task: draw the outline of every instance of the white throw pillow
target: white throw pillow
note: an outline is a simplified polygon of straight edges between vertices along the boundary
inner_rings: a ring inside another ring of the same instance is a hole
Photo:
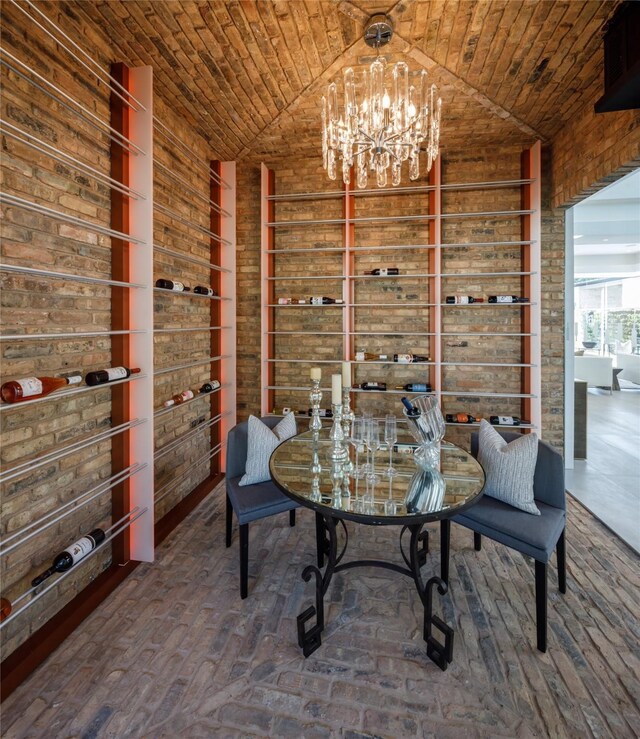
[[[631,354],[633,351],[633,345],[631,340],[629,340],[624,342],[620,341],[616,341],[616,353],[623,354]]]
[[[500,500],[510,505],[533,515],[541,515],[534,501],[533,483],[538,450],[538,440],[535,433],[524,434],[518,439],[508,442],[484,419],[480,423],[478,455],[478,460],[484,469],[486,478],[484,490],[485,494]]]
[[[271,454],[279,444],[297,434],[295,415],[291,412],[286,414],[282,420],[272,430],[259,419],[252,415],[249,416],[248,423],[247,459],[244,474],[239,482],[239,486],[246,486],[270,480],[269,461]]]

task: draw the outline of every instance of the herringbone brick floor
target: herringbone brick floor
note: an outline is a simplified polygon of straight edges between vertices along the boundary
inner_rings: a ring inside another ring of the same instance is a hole
[[[224,547],[224,495],[221,487],[158,549],[156,563],[141,566],[2,706],[3,737],[187,737],[422,737],[636,737],[640,735],[640,617],[639,558],[571,499],[567,533],[568,593],[558,594],[554,560],[549,583],[549,650],[543,655],[535,649],[533,563],[485,539],[482,552],[473,551],[471,533],[453,525],[451,591],[444,599],[444,615],[456,628],[454,662],[444,674],[425,656],[417,594],[410,579],[382,570],[354,570],[335,576],[327,596],[329,604],[323,645],[305,660],[296,644],[296,615],[312,601],[312,585],[303,582],[299,573],[314,560],[314,520],[311,511],[299,510],[297,527],[289,528],[287,514],[251,525],[249,599],[239,599],[237,533],[231,550]],[[350,526],[350,558],[378,555],[397,558],[396,528]],[[439,572],[439,554],[431,555],[424,571]]]

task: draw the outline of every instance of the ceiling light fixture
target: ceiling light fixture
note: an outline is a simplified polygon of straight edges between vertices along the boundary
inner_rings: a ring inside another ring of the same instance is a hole
[[[337,88],[335,81],[329,85],[326,98],[322,97],[322,141],[323,165],[332,181],[337,178],[338,161],[342,160],[342,176],[345,184],[350,184],[351,168],[355,165],[356,183],[359,188],[367,187],[368,170],[374,171],[378,187],[386,187],[390,167],[392,184],[397,187],[401,183],[402,162],[409,161],[409,180],[416,180],[420,175],[419,154],[426,151],[426,173],[430,170],[439,150],[441,103],[435,84],[428,86],[426,70],[420,70],[417,86],[409,85],[409,68],[405,62],[397,62],[393,67],[390,88],[385,80],[386,60],[379,56],[379,49],[390,41],[393,31],[390,19],[380,13],[371,18],[365,30],[364,41],[376,50],[377,55],[368,72],[364,73],[361,97],[357,97],[353,68],[344,69],[344,108],[339,110]]]

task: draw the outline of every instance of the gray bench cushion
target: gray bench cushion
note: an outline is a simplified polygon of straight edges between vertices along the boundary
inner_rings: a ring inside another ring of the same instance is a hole
[[[454,522],[470,528],[479,533],[528,555],[541,562],[548,562],[566,522],[566,511],[537,501],[541,516],[533,516],[489,496],[484,496],[478,503],[462,513],[452,518]]]
[[[227,491],[240,525],[248,523],[271,515],[297,508],[299,505],[284,495],[272,481],[263,482],[259,484],[239,486],[240,476],[232,478],[228,478],[226,482]]]

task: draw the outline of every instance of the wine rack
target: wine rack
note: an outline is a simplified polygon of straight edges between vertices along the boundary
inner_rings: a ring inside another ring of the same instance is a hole
[[[13,3],[5,15],[17,35],[9,34],[2,68],[4,156],[2,276],[5,309],[0,344],[3,356],[2,381],[31,376],[73,375],[114,366],[142,369],[126,378],[94,386],[74,385],[38,398],[0,406],[3,449],[2,543],[0,547],[2,586],[3,696],[9,694],[140,561],[154,561],[154,547],[221,478],[225,433],[235,421],[235,164],[207,160],[205,142],[183,144],[171,128],[181,125],[178,117],[153,99],[153,73],[150,67],[131,69],[119,63],[107,70],[36,6]],[[47,569],[55,555],[94,528],[102,528],[106,537],[68,569],[34,587],[29,583],[38,572]],[[175,407],[163,408],[164,393],[212,376],[220,380],[220,387]],[[38,37],[53,61],[48,80],[21,57],[35,25],[47,35]],[[155,278],[185,274],[214,290],[216,295],[180,294],[154,289]],[[178,338],[190,347],[185,353],[161,350]],[[90,109],[73,97],[89,89],[94,103]],[[38,127],[25,112],[38,110]],[[66,70],[78,62],[82,68],[72,75]],[[61,89],[58,78],[74,89]],[[189,414],[199,422],[190,427]]]
[[[276,173],[262,167],[262,414],[307,402],[309,366],[323,367],[323,392],[329,393],[329,374],[340,372],[340,361],[351,360],[354,386],[368,380],[387,382],[387,391],[352,390],[352,406],[378,414],[399,413],[399,396],[407,393],[394,387],[415,382],[429,383],[446,414],[467,412],[475,416],[514,416],[526,421],[515,429],[540,431],[540,144],[493,167],[507,176],[479,182],[465,181],[464,163],[437,160],[427,180],[407,187],[357,191],[348,185],[332,192],[276,192]],[[280,320],[284,309],[298,306],[277,306],[275,286],[285,285],[295,298],[308,280],[322,280],[321,294],[344,299],[340,315],[334,306],[323,307],[322,319],[310,327]],[[384,360],[354,362],[357,350],[386,355],[405,352],[429,356],[428,362],[400,365]],[[448,424],[448,436],[466,445],[474,424]],[[488,294],[523,295],[530,301],[510,304],[486,302]],[[446,296],[457,294],[484,297],[485,303],[446,304]],[[399,267],[399,275],[366,275],[376,267]],[[308,338],[317,335],[316,350],[310,350]],[[304,342],[306,355],[296,343]],[[314,272],[324,264],[322,276]],[[288,370],[278,375],[280,365]]]

